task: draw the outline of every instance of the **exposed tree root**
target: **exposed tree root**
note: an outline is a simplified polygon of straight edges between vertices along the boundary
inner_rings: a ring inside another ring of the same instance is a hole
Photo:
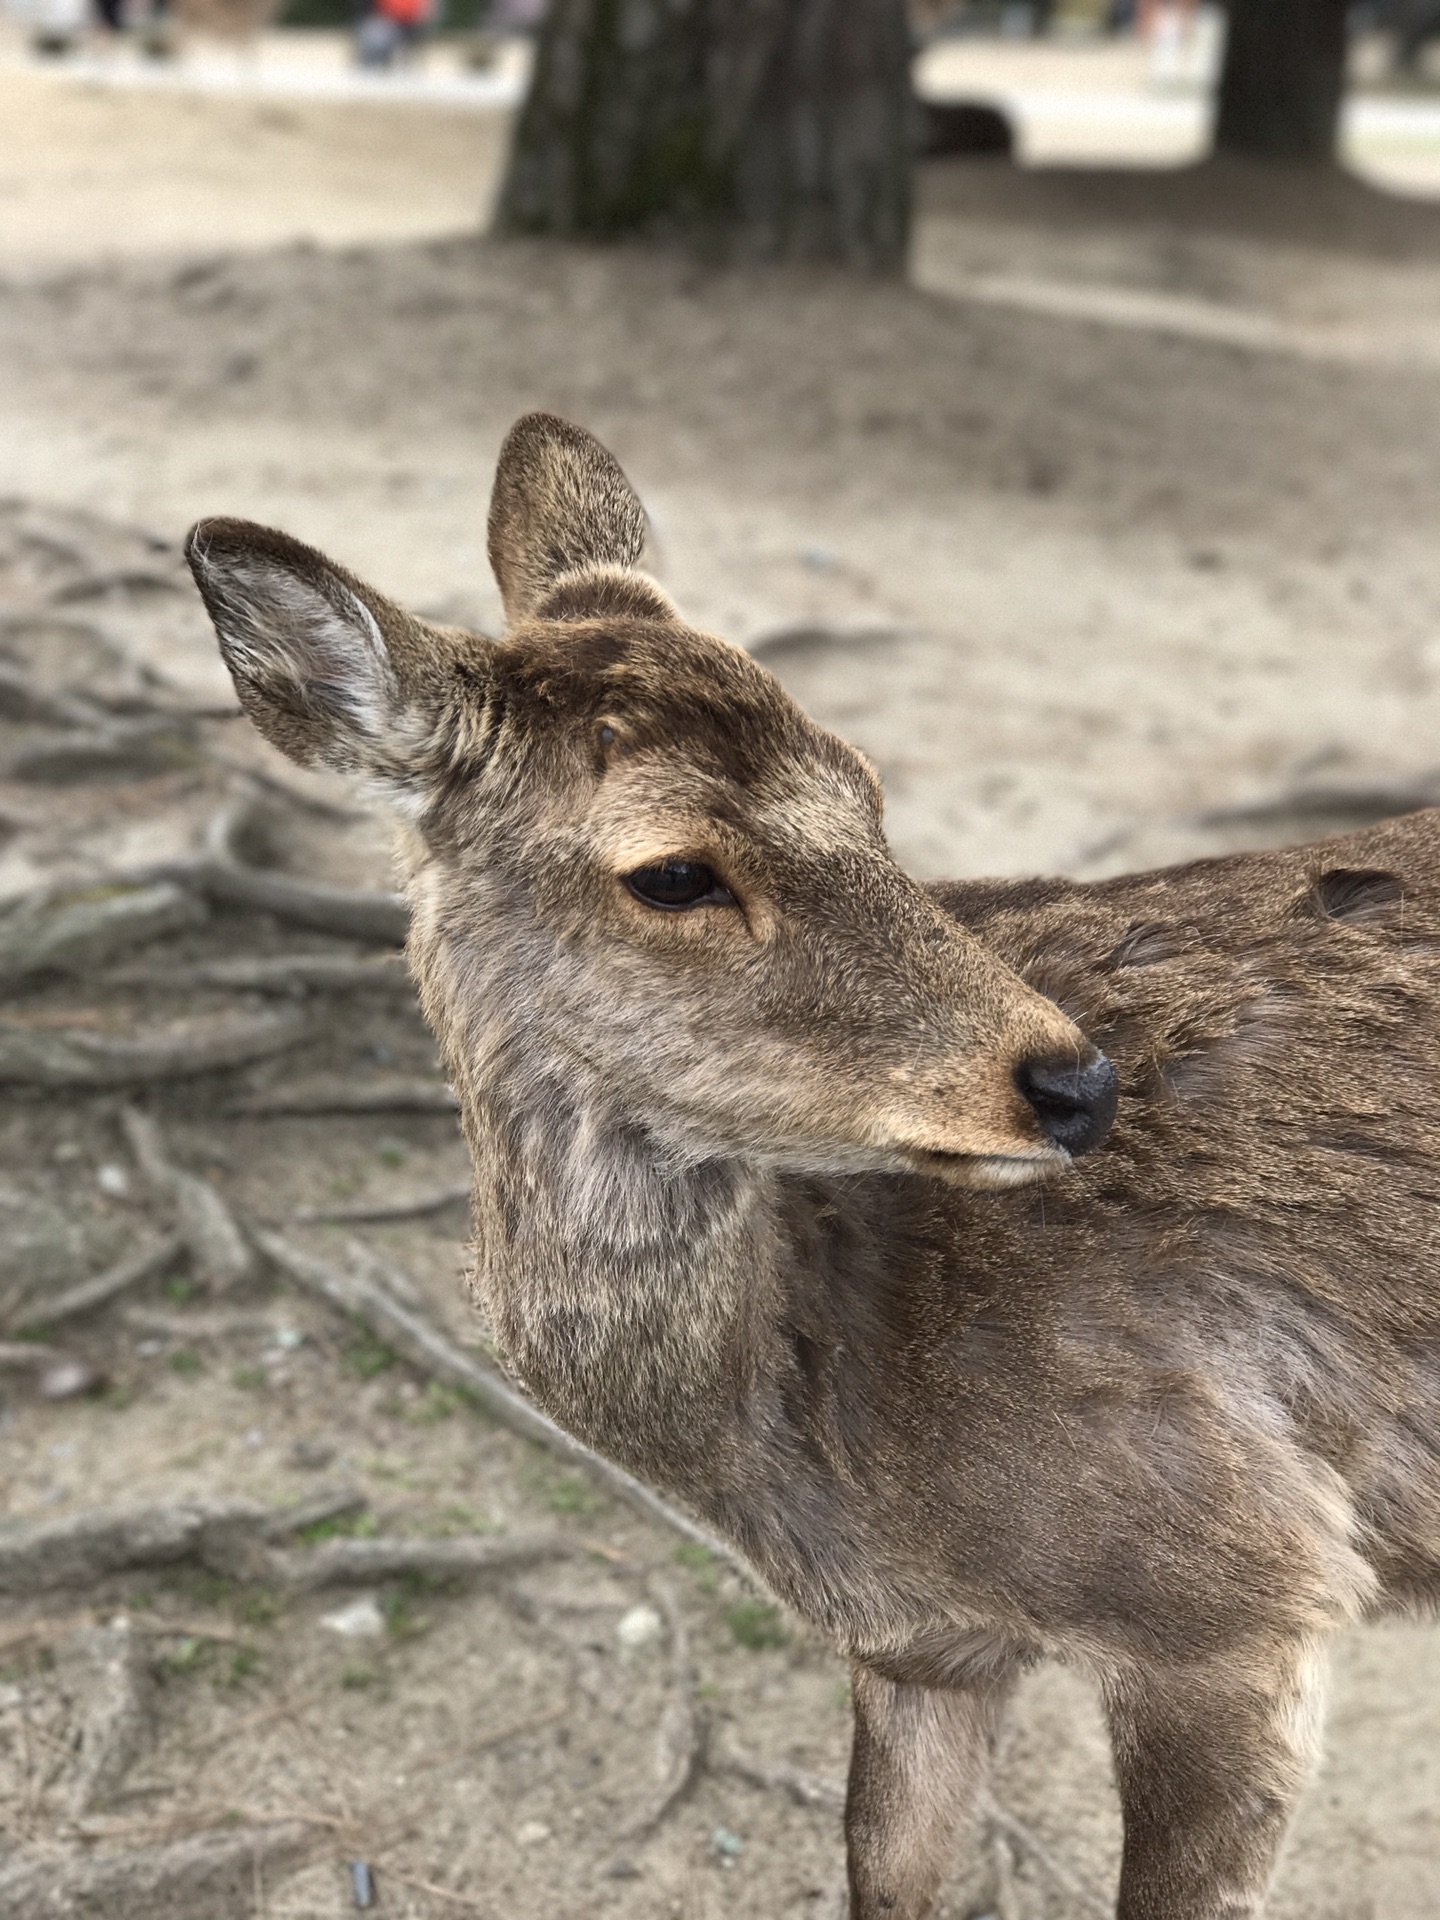
[[[175,990],[206,988],[290,996],[318,993],[379,992],[414,999],[415,986],[399,957],[316,953],[219,959],[182,966],[133,966],[108,973],[105,984],[117,986],[156,986]]]
[[[254,1920],[257,1878],[279,1876],[299,1866],[316,1844],[316,1827],[301,1820],[244,1828],[228,1827],[159,1846],[68,1854],[46,1853],[30,1860],[19,1858],[0,1870],[0,1920],[201,1920]]]
[[[84,1588],[115,1572],[193,1560],[215,1572],[234,1575],[253,1565],[254,1545],[271,1512],[251,1501],[228,1499],[197,1500],[130,1510],[96,1509],[56,1519],[8,1523],[0,1532],[0,1594],[31,1595],[57,1589]]]
[[[344,1076],[325,1076],[242,1095],[228,1102],[224,1110],[229,1116],[266,1117],[317,1115],[340,1113],[415,1112],[454,1113],[459,1106],[451,1089],[440,1080],[390,1075],[363,1082]]]
[[[471,1184],[468,1180],[432,1192],[390,1202],[342,1203],[326,1207],[309,1207],[297,1209],[294,1217],[297,1223],[336,1223],[365,1224],[420,1217],[442,1211],[448,1207],[468,1203],[471,1193]]]
[[[697,1679],[684,1618],[669,1588],[659,1581],[650,1581],[649,1591],[666,1620],[670,1641],[670,1689],[657,1730],[655,1759],[657,1790],[649,1805],[621,1830],[625,1840],[641,1839],[653,1832],[688,1795],[705,1768],[708,1726],[698,1703]]]
[[[105,1803],[117,1792],[138,1754],[146,1732],[148,1699],[152,1677],[147,1649],[123,1616],[108,1624],[81,1627],[56,1647],[56,1661],[62,1682],[75,1697],[81,1712],[79,1759],[71,1790],[71,1811],[80,1816]]]
[[[11,1020],[0,1021],[0,1083],[86,1090],[111,1088],[186,1077],[244,1065],[294,1047],[308,1029],[300,1014],[288,1009],[267,1013],[194,1018],[118,1036],[103,1035],[77,1028],[58,1030]]]
[[[103,1272],[54,1296],[24,1302],[14,1314],[12,1324],[16,1331],[25,1333],[40,1331],[105,1306],[134,1286],[165,1271],[180,1253],[183,1244],[178,1234],[172,1234],[129,1255]]]
[[[170,883],[113,890],[94,890],[57,896],[49,892],[17,904],[0,919],[0,985],[9,985],[46,971],[77,972],[105,964],[116,953],[151,940],[189,931],[204,922],[207,910],[192,892]]]
[[[225,1202],[211,1182],[178,1167],[168,1158],[160,1129],[153,1119],[130,1105],[121,1109],[121,1122],[140,1169],[156,1195],[173,1207],[175,1226],[199,1276],[221,1292],[245,1280],[255,1269],[255,1256]]]

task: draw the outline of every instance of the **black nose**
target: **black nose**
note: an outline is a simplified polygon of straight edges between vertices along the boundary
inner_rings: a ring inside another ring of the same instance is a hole
[[[1078,1064],[1072,1059],[1053,1057],[1024,1061],[1016,1071],[1016,1085],[1034,1112],[1042,1133],[1056,1146],[1077,1157],[1102,1143],[1115,1119],[1118,1099],[1118,1078],[1108,1058],[1097,1054],[1089,1063]]]

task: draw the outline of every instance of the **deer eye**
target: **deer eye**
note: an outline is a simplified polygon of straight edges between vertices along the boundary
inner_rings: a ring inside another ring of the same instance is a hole
[[[710,867],[700,862],[676,859],[638,869],[626,876],[626,883],[632,893],[647,905],[670,911],[684,910],[701,905],[732,905],[733,897]]]

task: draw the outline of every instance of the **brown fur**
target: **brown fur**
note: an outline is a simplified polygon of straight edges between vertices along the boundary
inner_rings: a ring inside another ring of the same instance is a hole
[[[614,462],[576,430],[538,416],[521,423],[502,457],[491,542],[513,626],[500,643],[423,627],[296,542],[234,522],[203,522],[191,555],[247,710],[287,752],[369,771],[405,812],[413,963],[458,1092],[475,1165],[475,1289],[519,1378],[571,1430],[693,1505],[855,1662],[857,1727],[847,1824],[854,1920],[917,1920],[932,1907],[1008,1689],[1026,1661],[1061,1657],[1097,1675],[1108,1705],[1126,1821],[1122,1920],[1239,1920],[1258,1913],[1287,1817],[1316,1745],[1326,1638],[1348,1619],[1440,1595],[1440,1293],[1431,1250],[1440,1192],[1440,817],[1425,813],[1342,841],[1085,886],[1059,881],[917,887],[890,859],[867,765],[804,717],[757,663],[685,627],[658,588],[632,571],[644,523]],[[1072,1164],[1042,1137],[1014,1079],[1027,1058],[1091,1058],[1095,1042],[1120,1069],[1121,1115],[1104,1149]],[[738,903],[665,914],[632,897],[623,876],[667,856],[708,862]]]

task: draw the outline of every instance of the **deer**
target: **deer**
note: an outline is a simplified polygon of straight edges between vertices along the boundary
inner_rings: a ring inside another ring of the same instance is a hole
[[[863,755],[809,719],[757,659],[688,625],[644,566],[645,510],[614,457],[580,427],[531,413],[503,443],[488,524],[506,626],[500,639],[422,621],[295,538],[236,519],[201,520],[186,549],[242,706],[261,733],[296,761],[351,773],[394,806],[413,975],[457,1097],[474,1174],[469,1286],[517,1382],[568,1431],[694,1512],[851,1662],[855,1724],[844,1821],[851,1920],[920,1920],[934,1908],[981,1790],[1007,1698],[1027,1666],[1058,1659],[1093,1677],[1107,1714],[1124,1825],[1119,1920],[1248,1920],[1260,1914],[1292,1809],[1319,1750],[1328,1644],[1347,1623],[1440,1599],[1440,813],[1425,812],[1304,848],[1223,857],[1125,878],[916,882],[888,850],[878,778]]]

